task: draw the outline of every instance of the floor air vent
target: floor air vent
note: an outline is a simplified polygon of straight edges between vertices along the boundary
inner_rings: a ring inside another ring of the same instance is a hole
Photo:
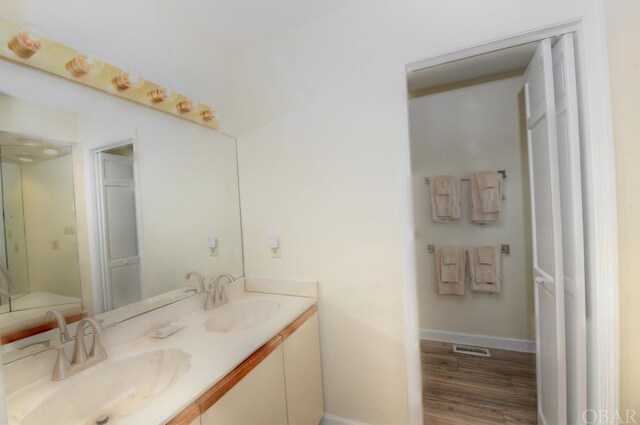
[[[459,353],[487,357],[491,357],[490,351],[488,349],[484,348],[468,346],[458,345],[453,345],[453,349],[454,353]]]

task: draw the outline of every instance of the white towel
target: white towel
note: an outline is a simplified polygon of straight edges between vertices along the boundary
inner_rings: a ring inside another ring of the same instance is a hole
[[[445,223],[451,220],[455,220],[460,218],[460,180],[451,176],[438,176],[432,178],[429,186],[431,203],[432,221],[436,222]]]
[[[466,270],[465,253],[465,249],[454,247],[443,247],[437,249],[435,259],[437,293],[445,295],[465,295],[465,274]]]
[[[469,249],[469,275],[471,291],[490,293],[500,293],[501,289],[500,260],[500,252],[496,247],[490,246],[483,246]]]
[[[501,202],[504,196],[503,189],[503,176],[499,173],[491,171],[474,173],[470,180],[470,221],[479,224],[499,223],[501,219]]]

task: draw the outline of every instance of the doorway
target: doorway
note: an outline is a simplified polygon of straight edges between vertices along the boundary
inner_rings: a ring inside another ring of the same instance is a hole
[[[573,34],[566,34],[434,66],[415,69],[408,75],[417,277],[420,317],[425,423],[511,423],[580,423],[580,413],[586,409],[586,340],[585,291],[577,88],[573,55]],[[478,176],[489,172],[498,184],[493,188],[502,198],[490,220],[478,220],[474,198],[483,188]],[[478,282],[475,268],[489,267],[493,276]],[[479,264],[479,250],[490,250],[495,259]],[[469,354],[493,351],[493,359],[470,359]],[[457,252],[456,262],[443,262],[442,257]],[[449,264],[461,264],[454,274],[446,274]],[[455,353],[455,344],[464,344],[467,354]],[[449,209],[436,207],[443,199],[449,201]]]
[[[96,189],[98,204],[98,222],[101,252],[101,260],[100,264],[103,311],[110,311],[142,300],[142,259],[140,242],[139,208],[134,149],[133,142],[127,142],[94,151],[96,175]]]

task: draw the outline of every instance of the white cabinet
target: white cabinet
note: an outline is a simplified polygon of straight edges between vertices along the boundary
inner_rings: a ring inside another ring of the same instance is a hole
[[[315,305],[294,321],[278,335],[262,347],[213,387],[195,403],[195,415],[202,413],[191,425],[318,425],[324,414],[317,311]],[[187,422],[181,422],[177,416],[170,424],[175,425],[188,423],[195,417],[185,410],[184,417],[189,418]]]
[[[284,350],[284,367],[289,425],[318,425],[324,413],[323,403],[322,383],[317,313],[315,314],[283,342]]]
[[[201,416],[201,425],[287,425],[287,412],[283,357],[283,348],[281,344],[264,359],[250,372],[205,412]]]

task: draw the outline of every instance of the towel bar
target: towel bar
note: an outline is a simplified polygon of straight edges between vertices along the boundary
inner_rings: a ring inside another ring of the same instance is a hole
[[[506,170],[498,170],[497,172],[503,176],[503,179],[506,179]],[[425,184],[429,186],[430,182],[431,177],[425,177]],[[461,178],[460,181],[470,181],[470,178]]]
[[[505,255],[510,254],[510,245],[508,244],[502,244],[501,247],[501,254]],[[431,244],[426,245],[428,249],[428,253],[435,253],[435,245]]]

